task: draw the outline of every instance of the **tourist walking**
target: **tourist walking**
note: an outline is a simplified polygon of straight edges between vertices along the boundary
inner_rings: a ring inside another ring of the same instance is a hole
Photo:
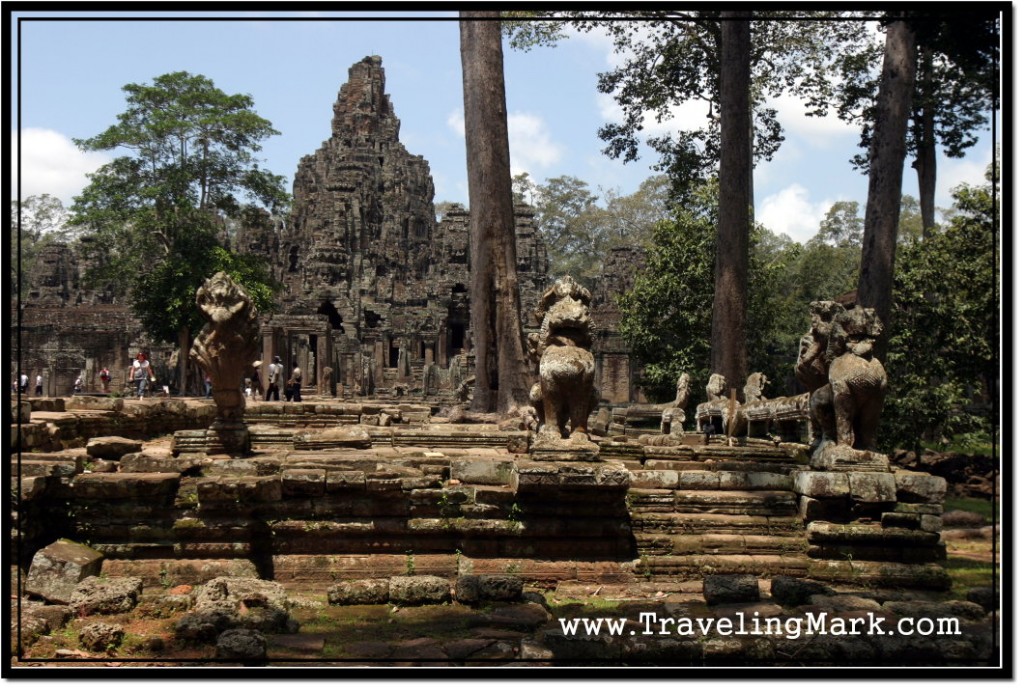
[[[73,391],[76,395],[82,393],[83,383],[82,375],[79,375],[76,379],[73,386]]]
[[[268,382],[265,400],[271,400],[280,401],[280,386],[282,375],[283,367],[280,356],[275,355],[272,362],[269,367]]]
[[[43,396],[43,378],[41,374],[37,374],[35,381],[35,396]]]
[[[145,352],[139,352],[130,369],[129,378],[134,384],[139,400],[143,399],[147,387],[147,383],[151,380],[155,382],[155,376],[149,361]]]
[[[104,367],[100,372],[100,378],[103,392],[108,394],[109,390],[109,385],[111,380],[111,376],[108,368]]]
[[[19,391],[23,394],[27,394],[29,379],[28,374],[22,373],[19,378]]]
[[[293,370],[290,378],[287,383],[285,394],[288,401],[301,402],[301,388],[302,372],[297,363],[293,361]]]

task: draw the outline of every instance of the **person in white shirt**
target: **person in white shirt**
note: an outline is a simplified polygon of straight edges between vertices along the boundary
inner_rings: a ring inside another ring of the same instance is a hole
[[[275,355],[272,362],[269,367],[268,382],[265,399],[267,401],[273,400],[280,401],[280,386],[282,377],[283,367],[280,356]]]
[[[155,379],[150,363],[144,352],[139,352],[136,359],[133,362],[129,374],[129,380],[134,382],[139,400],[143,399],[149,379]]]

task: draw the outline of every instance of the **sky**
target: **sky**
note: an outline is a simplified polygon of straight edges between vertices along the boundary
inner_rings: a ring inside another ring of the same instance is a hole
[[[300,157],[314,153],[330,135],[332,108],[350,67],[369,54],[382,56],[387,91],[401,124],[400,140],[411,153],[423,156],[430,164],[435,186],[435,200],[468,203],[458,25],[454,13],[426,12],[416,14],[381,10],[368,14],[316,12],[176,13],[15,12],[9,44],[15,74],[11,99],[12,198],[26,197],[49,192],[68,205],[87,182],[86,174],[111,159],[112,152],[80,152],[71,139],[95,136],[112,124],[125,107],[123,85],[150,82],[159,75],[182,70],[208,77],[224,92],[251,94],[255,111],[282,133],[263,143],[263,166],[286,178],[289,191]],[[652,174],[656,156],[643,146],[640,161],[626,164],[603,154],[598,128],[621,117],[612,97],[597,92],[597,74],[620,64],[609,39],[596,32],[573,35],[555,47],[522,52],[504,46],[505,76],[512,173],[528,172],[535,182],[567,174],[587,181],[593,191],[609,190],[628,195]],[[859,201],[863,212],[868,177],[854,170],[848,160],[858,151],[859,130],[834,118],[805,118],[801,103],[785,98],[777,103],[786,140],[772,162],[759,164],[755,172],[755,217],[774,231],[803,242],[813,236],[826,211],[837,201]],[[950,189],[960,183],[981,184],[994,147],[990,130],[964,159],[938,161],[937,206],[950,207]],[[688,104],[676,109],[673,122],[646,122],[645,134],[660,134],[705,119],[706,105]],[[916,176],[908,167],[904,177],[904,193],[918,197]],[[17,169],[20,127],[21,168]]]

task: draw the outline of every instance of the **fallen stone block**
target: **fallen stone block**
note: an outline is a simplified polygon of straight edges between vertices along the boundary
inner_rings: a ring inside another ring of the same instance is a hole
[[[142,442],[118,436],[108,436],[104,437],[95,437],[89,440],[86,446],[86,451],[91,457],[109,460],[120,460],[125,454],[142,452]]]
[[[224,630],[217,638],[216,647],[217,651],[216,655],[218,659],[245,660],[261,660],[266,658],[267,652],[267,638],[259,632],[244,628]]]
[[[833,595],[836,591],[825,585],[817,582],[786,576],[777,576],[771,579],[771,595],[778,603],[788,606],[795,606],[807,604],[813,595]]]
[[[125,631],[121,625],[98,622],[84,625],[79,632],[79,640],[82,647],[93,652],[104,652],[119,647],[124,639]]]
[[[522,599],[523,579],[517,576],[496,574],[498,575],[465,575],[457,578],[455,588],[455,599],[460,602],[471,604],[492,601],[516,601]]]
[[[389,579],[389,598],[392,603],[406,605],[433,604],[447,602],[451,599],[451,587],[448,579],[436,576],[396,576]]]
[[[760,598],[757,576],[743,575],[711,575],[704,578],[703,583],[703,595],[708,605],[747,602],[757,602]]]
[[[50,602],[65,604],[69,603],[73,592],[80,582],[100,573],[104,555],[90,547],[62,539],[41,549],[34,555],[24,589],[27,593],[41,597]]]
[[[380,604],[387,603],[389,599],[389,579],[381,578],[377,579],[363,579],[343,582],[333,585],[328,591],[328,604],[335,605]]]
[[[103,578],[92,576],[81,582],[73,591],[68,604],[80,617],[92,614],[112,614],[128,612],[135,608],[143,588],[143,581],[137,577]]]

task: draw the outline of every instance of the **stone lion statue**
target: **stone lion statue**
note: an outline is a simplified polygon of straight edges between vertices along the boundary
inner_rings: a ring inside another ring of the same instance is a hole
[[[832,301],[811,303],[812,324],[809,332],[802,338],[799,357],[795,370],[798,378],[810,391],[809,407],[814,439],[811,446],[817,448],[829,445],[838,445],[860,450],[875,449],[887,381],[885,370],[873,353],[875,340],[882,334],[882,324],[874,310],[858,305],[848,311]]]
[[[828,378],[835,423],[835,440],[837,444],[858,449],[875,450],[888,376],[873,352],[875,340],[882,334],[882,324],[874,309],[857,306],[838,315],[833,322],[825,359],[829,363]]]
[[[666,405],[662,413],[661,424],[661,434],[674,434],[678,436],[682,434],[686,418],[685,411],[688,405],[691,391],[691,379],[688,373],[682,372],[677,380],[676,393],[675,399]]]
[[[562,438],[570,437],[587,439],[587,420],[598,399],[594,385],[595,363],[591,349],[595,330],[589,311],[591,293],[569,276],[564,276],[544,293],[535,314],[541,322],[541,331],[528,337],[528,351],[538,367],[539,382],[531,389],[530,400],[537,410],[539,432],[542,436]]]
[[[811,449],[817,448],[825,439],[834,440],[834,431],[835,425],[829,391],[825,388],[828,383],[828,362],[825,360],[834,317],[846,310],[839,303],[832,301],[815,301],[810,303],[810,314],[811,324],[807,333],[801,338],[797,362],[794,369],[797,379],[809,392],[808,408],[811,425]]]

